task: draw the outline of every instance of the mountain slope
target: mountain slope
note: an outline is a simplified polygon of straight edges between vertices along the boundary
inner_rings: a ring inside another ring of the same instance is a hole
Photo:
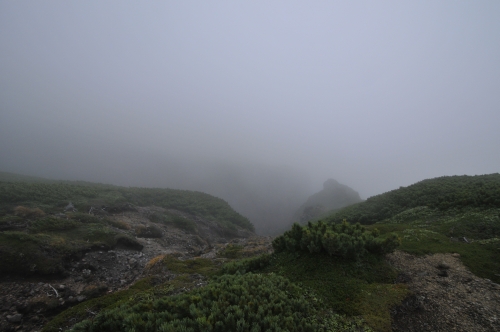
[[[47,319],[61,311],[110,292],[113,298],[139,293],[144,286],[130,292],[123,289],[135,283],[154,287],[153,274],[149,274],[148,264],[168,255],[177,262],[177,257],[184,259],[200,256],[216,257],[230,240],[243,241],[254,236],[252,224],[234,210],[223,200],[201,192],[152,188],[129,188],[85,182],[57,181],[6,174],[0,174],[0,194],[0,303],[9,303],[0,319],[0,330],[8,331],[21,323],[24,331],[38,331],[47,323]],[[154,274],[155,280],[164,281],[172,276],[172,267],[169,260],[169,269]],[[251,250],[256,252],[269,250],[263,245]],[[202,264],[214,265],[208,257]]]
[[[500,252],[498,248],[500,243],[500,173],[476,176],[453,176],[424,180],[410,186],[401,188],[369,198],[365,201],[342,209],[325,218],[326,222],[339,223],[345,220],[354,223],[369,225],[368,229],[376,228],[383,233],[395,232],[402,240],[401,249],[412,254],[458,253],[466,266],[476,275],[500,282]]]
[[[371,224],[394,216],[408,209],[423,206],[444,211],[452,209],[471,208],[500,208],[500,174],[496,173],[487,175],[467,176],[447,176],[424,180],[409,186],[390,191],[386,193],[371,197],[365,201],[343,209],[328,217],[328,221],[339,222],[345,219],[353,223]]]
[[[310,196],[307,200],[298,210],[294,215],[293,220],[302,224],[304,224],[311,220],[317,219],[337,209],[357,203],[362,201],[358,193],[351,188],[332,179],[330,179],[324,182],[323,189],[319,192]]]
[[[126,204],[131,204],[141,206],[154,205],[166,208],[172,208],[185,212],[213,219],[225,227],[238,226],[253,232],[253,225],[245,218],[231,208],[228,203],[221,199],[201,192],[182,190],[151,188],[130,188],[85,182],[62,181],[52,182],[24,182],[0,182],[0,214],[6,214],[17,205],[21,205],[29,207],[38,207],[47,212],[56,211],[72,202],[77,210],[87,212],[91,207],[100,208]]]

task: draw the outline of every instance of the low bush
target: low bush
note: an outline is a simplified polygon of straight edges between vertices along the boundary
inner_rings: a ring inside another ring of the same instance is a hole
[[[17,206],[14,210],[14,214],[21,217],[26,218],[38,218],[43,216],[46,214],[39,208],[29,208],[22,206]]]
[[[114,227],[124,230],[130,230],[131,228],[130,224],[127,223],[127,222],[120,220],[115,220],[109,219],[111,220],[107,220],[108,224]]]
[[[163,234],[162,235],[162,231],[159,227],[153,226],[146,226],[140,225],[135,228],[135,232],[137,237],[148,238],[161,238]]]
[[[342,224],[333,224],[320,221],[316,223],[309,222],[307,226],[301,226],[295,222],[291,230],[274,239],[273,246],[276,252],[290,251],[288,252],[305,251],[312,253],[326,252],[331,256],[339,256],[344,258],[357,260],[367,252],[378,254],[383,254],[391,252],[401,243],[396,234],[389,234],[383,239],[378,237],[379,233],[376,231],[367,231],[359,224],[351,225],[344,220]]]
[[[215,331],[319,331],[319,325],[312,322],[311,317],[316,314],[316,310],[304,297],[300,289],[285,278],[273,274],[267,275],[249,274],[242,275],[227,275],[217,278],[207,286],[188,293],[157,299],[128,303],[113,309],[99,313],[94,319],[84,321],[74,326],[72,331]]]

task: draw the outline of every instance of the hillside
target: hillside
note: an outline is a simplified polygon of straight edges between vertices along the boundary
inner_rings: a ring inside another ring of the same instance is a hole
[[[48,317],[88,299],[127,287],[144,277],[142,272],[149,261],[159,255],[173,254],[177,257],[190,258],[201,255],[215,256],[230,239],[243,240],[254,236],[252,224],[221,199],[199,192],[152,188],[129,188],[85,182],[59,181],[0,172],[0,293],[2,303],[11,303],[0,322],[0,330],[9,330],[19,317],[23,317],[24,326],[29,330],[43,322],[34,318],[38,313]],[[40,283],[37,287],[23,281],[25,277],[31,280],[57,280],[61,287]],[[14,309],[14,316],[8,313]]]
[[[496,194],[498,174],[478,177],[446,177],[422,181],[406,188],[401,188],[340,210],[325,219],[303,225],[296,224],[284,234],[273,239],[255,236],[249,230],[230,222],[234,212],[222,201],[201,193],[160,189],[128,188],[86,183],[36,183],[0,182],[3,212],[0,234],[4,276],[0,283],[0,300],[5,304],[0,324],[1,330],[46,331],[120,331],[132,329],[139,331],[378,331],[492,331],[500,329],[500,297],[500,239],[500,210],[487,195]],[[348,223],[357,215],[372,221],[367,225]],[[449,193],[437,206],[429,203],[444,192]],[[383,204],[387,204],[390,216],[382,219]],[[413,200],[430,204],[411,207]],[[477,197],[473,200],[455,200],[467,196]]]
[[[51,274],[64,272],[63,262],[71,256],[83,251],[101,247],[111,248],[125,244],[131,247],[140,247],[134,239],[135,236],[144,237],[161,238],[165,227],[175,227],[206,238],[209,233],[215,233],[222,238],[230,238],[253,232],[253,225],[245,218],[234,211],[225,201],[203,193],[166,189],[127,188],[108,185],[79,182],[64,182],[44,181],[28,182],[31,178],[15,177],[24,181],[0,182],[0,243],[9,244],[0,246],[0,273],[26,273]],[[125,222],[127,214],[134,214],[133,219],[147,219],[134,224]],[[205,238],[202,242],[213,239]],[[19,259],[20,253],[25,258]],[[207,234],[206,228],[211,229]],[[49,254],[42,254],[45,250]]]
[[[324,182],[322,190],[310,196],[307,200],[298,210],[294,215],[293,220],[301,224],[304,224],[311,220],[315,220],[323,216],[327,215],[333,211],[343,207],[351,205],[362,201],[358,193],[351,188],[332,179],[330,179]]]
[[[325,219],[327,222],[338,223],[344,220],[354,223],[367,224],[384,232],[396,232],[402,239],[402,248],[409,252],[418,254],[442,252],[452,252],[461,253],[463,262],[476,274],[500,282],[500,253],[497,248],[500,241],[500,173],[476,176],[454,176],[429,179],[379,195],[369,198],[365,201],[340,210]]]
[[[61,209],[71,201],[77,211],[87,212],[91,207],[103,209],[112,209],[125,204],[130,204],[138,206],[144,206],[153,205],[169,209],[174,209],[195,215],[209,218],[215,220],[224,227],[228,228],[238,226],[253,232],[253,226],[247,219],[236,212],[223,200],[201,192],[167,189],[145,188],[128,188],[102,184],[66,181],[34,182],[0,181],[0,214],[4,215],[8,214],[9,210],[18,205],[29,207],[37,207],[50,213]]]
[[[471,176],[448,176],[424,180],[407,187],[401,187],[386,193],[370,197],[364,202],[345,208],[328,218],[333,222],[339,222],[346,219],[352,222],[359,222],[363,224],[371,224],[394,216],[408,209],[424,206],[442,211],[459,210],[465,208],[500,208],[500,174],[495,174]]]

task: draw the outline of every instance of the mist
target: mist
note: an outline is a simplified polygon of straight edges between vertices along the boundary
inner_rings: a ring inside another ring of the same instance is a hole
[[[500,3],[496,1],[342,2],[265,1],[237,2],[176,1],[145,3],[114,1],[91,3],[49,1],[30,3],[0,2],[0,170],[59,179],[94,181],[129,186],[165,187],[204,191],[227,200],[237,211],[250,218],[260,233],[277,232],[309,195],[320,190],[324,181],[332,178],[355,189],[363,199],[434,176],[496,173],[500,167],[500,61]]]

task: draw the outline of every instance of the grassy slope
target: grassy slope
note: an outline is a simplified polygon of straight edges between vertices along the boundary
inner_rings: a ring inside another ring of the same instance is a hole
[[[382,233],[395,232],[403,239],[401,249],[414,254],[424,254],[442,252],[455,252],[460,254],[465,265],[475,274],[500,283],[500,173],[480,176],[454,176],[425,180],[410,186],[372,197],[366,201],[340,210],[326,219],[331,222],[338,222],[345,219],[351,222],[370,224],[369,229],[378,228]]]
[[[84,182],[53,181],[0,172],[0,193],[0,272],[28,274],[34,273],[45,274],[62,273],[65,259],[82,251],[92,248],[107,248],[115,246],[117,242],[124,241],[132,248],[138,245],[135,240],[117,232],[110,227],[111,221],[106,218],[92,216],[86,213],[91,207],[98,208],[105,206],[109,208],[122,207],[127,204],[138,206],[154,205],[178,210],[215,221],[224,229],[230,232],[236,229],[235,225],[253,231],[253,225],[245,218],[232,209],[229,204],[221,199],[199,192],[165,189],[129,188]],[[69,202],[73,203],[76,209],[84,213],[67,212],[61,217],[52,215],[63,212],[64,208]]]
[[[369,198],[365,201],[340,210],[328,218],[331,222],[339,222],[346,219],[352,223],[371,224],[394,216],[408,209],[423,206],[444,211],[463,208],[500,208],[500,173],[477,176],[448,176],[424,180],[407,187],[401,187],[395,190]]]
[[[279,274],[303,286],[305,290],[309,290],[320,300],[326,308],[351,318],[360,318],[375,331],[391,331],[390,308],[402,301],[407,294],[406,286],[394,284],[397,274],[382,258],[374,255],[368,255],[358,261],[351,261],[329,256],[323,253],[319,254],[298,253],[294,254],[286,253],[281,253],[273,256],[267,271]]]
[[[79,211],[86,211],[90,206],[99,207],[103,205],[109,206],[129,203],[140,206],[156,205],[161,207],[174,209],[215,220],[225,227],[230,227],[234,225],[253,231],[253,226],[247,219],[236,212],[223,200],[204,193],[182,190],[147,188],[128,188],[109,185],[80,182],[69,182],[65,181],[57,182],[10,182],[0,181],[0,216],[5,215],[12,211],[13,207],[20,205],[33,208],[38,207],[47,213],[58,212],[71,201]]]
[[[163,284],[152,286],[150,279],[146,278],[130,289],[87,301],[61,313],[44,328],[44,332],[55,331],[67,327],[68,321],[76,322],[88,317],[88,310],[102,313],[99,317],[84,322],[82,331],[89,331],[119,321],[121,316],[128,316],[133,313],[143,316],[137,323],[137,328],[150,321],[158,325],[168,321],[161,312],[149,310],[160,301],[172,301],[172,310],[187,319],[207,317],[214,310],[219,310],[228,305],[232,305],[231,312],[238,312],[238,308],[245,312],[246,321],[255,320],[255,314],[259,314],[262,302],[272,297],[278,286],[276,276],[284,277],[293,283],[296,295],[291,298],[280,298],[281,304],[269,312],[265,310],[261,313],[263,321],[270,314],[284,315],[280,308],[288,305],[297,297],[311,312],[306,317],[306,322],[315,325],[314,331],[360,331],[361,326],[365,327],[364,331],[390,331],[390,308],[401,301],[407,293],[406,287],[393,283],[397,274],[381,257],[369,256],[359,262],[353,262],[332,258],[326,255],[298,255],[285,253],[276,255],[239,260],[228,264],[245,265],[251,262],[258,262],[246,271],[256,273],[256,278],[263,278],[259,284],[259,291],[254,284],[249,290],[259,292],[258,301],[247,294],[242,297],[225,293],[217,278],[212,280],[210,286],[202,297],[208,309],[208,315],[192,311],[190,303],[198,298],[200,292],[196,290],[172,298],[170,294],[176,294],[182,289],[189,289],[193,287],[189,273],[200,273],[206,276],[223,275],[225,279],[231,275],[231,284],[243,292],[245,287],[236,286],[241,282],[248,279],[248,275],[226,265],[222,270],[208,260],[199,259],[183,261],[167,256],[156,264],[164,265],[171,271],[179,274],[176,278]],[[277,326],[282,327],[287,317],[278,317]],[[291,326],[286,331],[304,331],[301,327]],[[205,331],[202,327],[193,331]],[[223,332],[228,329],[215,329]],[[236,302],[231,304],[233,296]],[[269,302],[279,301],[275,299]]]

